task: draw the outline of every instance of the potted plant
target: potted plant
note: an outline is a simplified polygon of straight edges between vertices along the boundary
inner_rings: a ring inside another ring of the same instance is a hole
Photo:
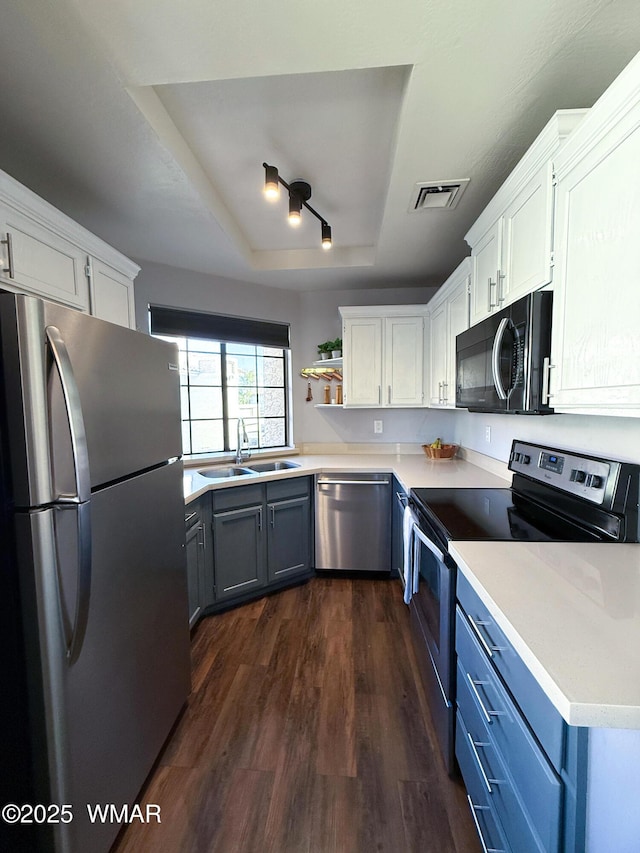
[[[338,358],[342,357],[342,339],[337,337],[332,343],[331,354],[332,358]]]
[[[334,341],[330,340],[318,345],[318,351],[322,360],[330,358],[334,343]]]

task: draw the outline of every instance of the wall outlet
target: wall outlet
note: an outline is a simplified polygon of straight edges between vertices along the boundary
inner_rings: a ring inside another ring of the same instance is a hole
[[[383,421],[381,420],[374,420],[373,425],[374,423],[374,434],[382,434],[383,432]]]
[[[491,442],[491,428],[488,424],[485,427],[485,441],[489,443]]]

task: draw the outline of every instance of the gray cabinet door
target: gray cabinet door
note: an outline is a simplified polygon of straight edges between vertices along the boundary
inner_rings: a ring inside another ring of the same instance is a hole
[[[263,529],[263,506],[251,506],[241,509],[213,513],[213,534],[215,589],[216,601],[232,598],[262,587],[265,583],[265,562]]]
[[[268,578],[270,582],[307,571],[310,564],[310,500],[307,496],[267,504],[268,528]]]
[[[186,532],[186,549],[187,571],[189,627],[193,627],[198,619],[202,610],[204,595],[204,562],[203,529],[202,521],[200,519],[196,524],[191,526]]]

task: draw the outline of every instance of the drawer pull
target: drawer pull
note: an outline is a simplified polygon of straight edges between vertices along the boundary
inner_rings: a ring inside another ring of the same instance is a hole
[[[475,742],[471,734],[467,730],[467,735],[471,748],[484,783],[489,794],[493,794],[492,788],[481,761],[477,748],[486,745],[486,744],[479,742]],[[495,780],[492,780],[495,784]]]
[[[480,620],[474,620],[469,613],[467,615],[468,619],[478,639],[489,657],[493,658],[495,652],[499,652],[504,651],[504,647],[494,646],[489,646],[481,631],[479,626],[489,626],[493,623]]]
[[[476,682],[467,671],[466,675],[472,691],[487,723],[488,724],[492,724],[492,714],[487,709],[480,695],[476,685],[481,684],[486,682]],[[493,716],[498,716],[498,713],[493,713]]]
[[[469,795],[466,796],[470,807],[474,823],[482,845],[483,853],[505,853],[504,850],[491,847],[487,847],[476,813],[476,811],[490,811],[489,806],[479,806],[474,804]]]
[[[2,271],[8,274],[9,278],[14,279],[15,275],[13,256],[12,237],[10,232],[6,232],[6,239],[0,240],[0,244],[7,246],[6,266],[3,266]]]

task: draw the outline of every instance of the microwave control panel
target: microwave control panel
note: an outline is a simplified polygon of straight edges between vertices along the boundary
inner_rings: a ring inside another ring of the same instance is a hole
[[[576,453],[538,446],[514,440],[508,469],[600,505],[605,502],[605,498],[615,486],[619,467],[619,463],[594,458]]]

